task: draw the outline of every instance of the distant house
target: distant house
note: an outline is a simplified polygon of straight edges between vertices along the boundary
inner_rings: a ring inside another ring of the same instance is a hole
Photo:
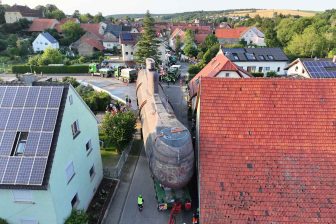
[[[255,27],[239,27],[234,29],[228,28],[219,28],[215,30],[215,34],[220,44],[234,44],[238,43],[242,40],[247,41],[245,42],[249,45],[250,44],[260,46],[266,46],[265,41],[265,37],[263,33],[258,29]]]
[[[173,49],[175,50],[176,46],[176,40],[179,35],[179,37],[182,44],[184,42],[185,34],[186,30],[187,30],[190,28],[194,33],[195,40],[195,44],[200,44],[204,42],[207,36],[211,34],[211,33],[210,29],[208,33],[208,31],[199,31],[196,27],[192,26],[193,27],[176,28],[170,36],[169,39],[169,46]]]
[[[14,5],[5,10],[5,17],[6,23],[14,23],[20,20],[21,19],[26,19],[30,21],[34,20],[35,19],[45,17],[43,16],[43,12],[42,10],[38,10],[30,9],[29,7],[20,5]]]
[[[82,56],[91,56],[96,52],[102,51],[105,49],[101,41],[102,40],[97,39],[96,36],[90,33],[87,33],[84,35],[78,40],[72,44],[71,44],[70,48],[75,49],[77,50],[79,55]]]
[[[140,36],[140,34],[136,33],[120,33],[120,41],[122,57],[122,60],[126,62],[127,61],[135,61],[134,54],[136,50],[136,45]]]
[[[56,25],[59,24],[58,20],[54,19],[38,18],[39,19],[34,19],[28,30],[28,32],[43,32],[48,29],[52,29],[56,28]]]
[[[201,86],[196,120],[196,148],[198,176],[198,195],[200,223],[204,224],[245,223],[333,223],[336,218],[335,194],[336,164],[335,144],[336,80],[332,79],[325,80],[307,79],[227,79],[203,78]]]
[[[289,76],[297,76],[305,78],[336,78],[336,57],[335,55],[333,59],[327,59],[323,58],[319,59],[303,58],[299,58],[294,61],[286,68],[288,77]]]
[[[42,32],[44,33],[40,33],[35,40],[34,40],[32,44],[33,48],[34,53],[43,51],[47,48],[59,49],[59,42],[51,35],[47,32]]]
[[[279,75],[285,75],[286,73],[285,68],[287,67],[289,59],[285,54],[282,49],[278,48],[222,48],[222,50],[227,57],[233,62],[242,68],[252,73],[264,73],[265,75],[269,72],[275,72]]]
[[[33,86],[16,85],[12,86],[0,84],[0,198],[0,217],[5,219],[12,224],[21,224],[26,223],[39,224],[63,224],[73,209],[86,210],[102,179],[103,173],[100,151],[97,119],[72,86],[56,84],[34,83]]]
[[[246,71],[229,60],[224,54],[221,50],[220,50],[216,56],[192,79],[190,81],[188,85],[189,92],[189,96],[192,103],[192,108],[196,110],[196,97],[198,93],[202,78],[206,77],[229,78],[250,78],[253,76]]]

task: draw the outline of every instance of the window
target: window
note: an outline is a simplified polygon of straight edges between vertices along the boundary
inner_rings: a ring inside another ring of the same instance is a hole
[[[73,103],[73,99],[72,95],[69,95],[69,102],[71,106]]]
[[[247,69],[248,72],[255,72],[256,70],[256,66],[248,66]]]
[[[259,70],[257,71],[262,72],[263,71],[263,67],[259,67]]]
[[[263,55],[259,55],[259,59],[261,60],[265,60],[265,57]]]
[[[225,75],[226,77],[230,77],[230,73],[226,73]]]
[[[265,67],[265,71],[270,71],[270,67]]]
[[[28,132],[17,132],[15,140],[15,143],[12,149],[11,156],[23,156],[23,155],[25,151],[28,135]]]
[[[30,190],[13,190],[12,192],[13,194],[14,202],[22,202],[31,203],[33,202],[33,198],[32,193]]]
[[[295,71],[298,71],[298,66],[296,66],[295,69]]]
[[[232,55],[234,59],[235,60],[239,60],[239,58],[237,54],[238,53],[232,53]]]
[[[45,45],[48,45],[48,43],[45,43]]]
[[[67,167],[66,170],[67,183],[69,184],[71,180],[72,180],[75,175],[74,166],[72,161]]]
[[[20,222],[22,224],[38,224],[38,220],[34,219],[28,219],[24,218],[26,219],[21,219]]]
[[[92,143],[90,139],[86,144],[86,148],[87,154],[91,154],[89,153],[91,152],[93,148],[92,147]]]
[[[73,137],[74,138],[80,133],[78,120],[76,120],[71,126]]]
[[[79,202],[78,194],[76,193],[72,200],[71,201],[72,208],[76,208],[78,206]]]
[[[95,171],[94,164],[89,171],[89,174],[92,181],[95,175]]]
[[[133,55],[133,52],[131,52],[131,55]]]
[[[246,56],[248,60],[256,60],[256,59],[253,53],[245,53]]]
[[[128,55],[128,52],[125,52],[126,55]]]
[[[280,72],[280,67],[278,67],[277,70],[277,72]]]
[[[274,60],[274,57],[272,55],[268,55],[268,57],[270,60]]]

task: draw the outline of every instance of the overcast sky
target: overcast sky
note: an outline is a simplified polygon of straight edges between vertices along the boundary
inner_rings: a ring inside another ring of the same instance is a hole
[[[255,0],[251,1],[247,0],[180,0],[2,0],[3,4],[7,4],[11,5],[15,4],[27,5],[31,7],[34,7],[38,5],[55,4],[59,8],[68,14],[72,14],[74,10],[78,9],[83,13],[87,13],[96,14],[97,12],[101,12],[105,15],[131,13],[144,13],[148,9],[152,13],[169,13],[200,10],[214,10],[237,9],[243,8],[280,9],[290,9],[313,10],[317,10],[322,11],[326,9],[336,8],[336,0]]]

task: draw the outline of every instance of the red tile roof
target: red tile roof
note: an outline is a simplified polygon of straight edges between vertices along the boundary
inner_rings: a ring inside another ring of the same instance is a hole
[[[47,29],[51,29],[55,28],[56,24],[60,23],[55,19],[51,19],[37,18],[39,19],[34,19],[28,30],[30,32],[42,32],[46,30]]]
[[[206,38],[209,34],[195,34],[195,41],[198,45],[199,44],[204,42]]]
[[[238,66],[229,60],[224,54],[221,50],[220,50],[216,57],[215,57],[197,74],[189,83],[189,92],[190,98],[192,98],[197,95],[197,94],[199,87],[200,78],[207,77],[216,77],[220,72],[225,71],[233,71],[237,72],[240,77],[244,78],[243,74],[247,76],[253,77],[249,73]]]
[[[226,79],[202,78],[200,101],[199,140],[200,223],[212,224],[235,223],[336,223],[336,218],[336,117],[336,80],[321,80],[307,79],[303,80],[277,79]]]
[[[248,27],[237,27],[239,28],[229,29],[223,28],[219,28],[215,30],[215,34],[218,39],[236,39],[240,38],[243,34],[244,33],[250,28]]]
[[[99,33],[100,24],[80,24],[81,28],[85,31],[90,33],[94,35],[100,39],[104,39],[104,36]]]
[[[103,45],[99,40],[96,40],[92,38],[90,38],[83,36],[81,39],[82,42],[84,42],[89,45],[101,51],[103,51],[104,50],[104,46]]]

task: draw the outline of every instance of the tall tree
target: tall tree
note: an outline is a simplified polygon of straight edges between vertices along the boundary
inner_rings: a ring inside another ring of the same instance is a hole
[[[160,57],[160,53],[158,49],[160,42],[157,37],[156,34],[154,27],[154,23],[155,21],[154,19],[150,14],[148,10],[143,20],[143,26],[144,32],[140,38],[140,39],[137,45],[137,49],[135,53],[135,58],[137,63],[142,64],[146,63],[145,62],[146,58],[153,58],[156,62],[157,65],[161,64]]]
[[[101,12],[100,12],[96,14],[93,18],[94,23],[99,23],[105,20],[105,18],[102,14]]]
[[[67,45],[72,43],[79,39],[84,33],[83,29],[80,26],[80,25],[72,21],[67,21],[69,22],[64,23],[61,27],[62,30],[64,35],[64,39],[62,41],[63,43],[61,44]]]

